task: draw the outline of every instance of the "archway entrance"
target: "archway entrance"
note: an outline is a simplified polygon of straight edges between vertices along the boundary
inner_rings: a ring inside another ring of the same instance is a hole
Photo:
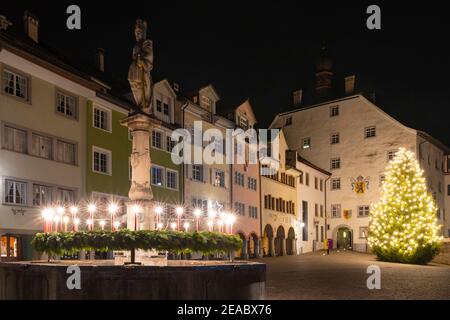
[[[285,231],[283,227],[281,226],[279,226],[277,230],[277,232],[275,240],[275,256],[281,256],[285,255],[285,246],[284,248],[285,240]]]
[[[256,234],[255,233],[251,233],[248,239],[248,255],[253,258],[257,257],[259,253],[259,249],[258,238]]]
[[[294,229],[291,227],[288,232],[288,236],[286,240],[286,251],[287,255],[294,255],[296,252],[295,233]]]
[[[347,227],[340,227],[337,232],[337,245],[336,243],[337,249],[339,249],[352,250],[353,236],[352,231]]]
[[[262,250],[263,256],[267,257],[268,256],[273,256],[273,230],[271,226],[270,225],[266,225],[265,227],[263,236],[262,241]]]

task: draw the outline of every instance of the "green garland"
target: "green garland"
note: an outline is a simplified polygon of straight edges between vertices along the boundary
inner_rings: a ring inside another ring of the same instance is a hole
[[[189,232],[145,230],[137,231],[132,231],[125,229],[114,232],[106,231],[91,231],[48,233],[38,233],[31,243],[37,252],[44,252],[50,255],[61,255],[65,253],[72,253],[83,250],[88,251],[101,251],[124,250],[138,249],[147,250],[168,251],[178,253],[200,252],[206,254],[218,252],[227,252],[237,250],[242,247],[242,239],[237,235],[229,235],[213,232]]]

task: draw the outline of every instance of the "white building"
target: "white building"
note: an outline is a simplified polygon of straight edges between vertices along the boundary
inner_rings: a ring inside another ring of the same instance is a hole
[[[312,163],[331,172],[331,178],[327,183],[328,192],[326,210],[328,221],[328,237],[333,239],[334,247],[365,251],[367,247],[368,216],[370,205],[378,201],[387,163],[401,146],[416,153],[427,178],[429,190],[435,197],[439,212],[438,216],[442,224],[449,219],[449,210],[444,210],[444,159],[449,150],[446,146],[424,133],[405,126],[391,117],[362,95],[358,94],[343,98],[324,102],[277,115],[271,124],[271,128],[283,128],[290,149],[297,150],[302,157]]]
[[[325,240],[327,239],[326,220],[325,210],[327,200],[326,183],[332,174],[316,166],[300,156],[296,151],[290,151],[290,159],[295,158],[296,168],[301,172],[297,186],[297,201],[299,210],[298,219],[300,225],[297,248],[298,253],[305,253],[324,249]]]

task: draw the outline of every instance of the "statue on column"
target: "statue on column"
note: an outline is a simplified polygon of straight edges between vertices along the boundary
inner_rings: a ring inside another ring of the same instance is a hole
[[[133,49],[132,58],[132,62],[129,68],[128,79],[134,98],[136,105],[141,108],[141,110],[147,113],[150,113],[152,109],[153,91],[153,85],[151,75],[150,73],[153,68],[153,48],[152,41],[147,38],[147,22],[138,18],[136,21],[134,34],[135,34],[136,43]]]

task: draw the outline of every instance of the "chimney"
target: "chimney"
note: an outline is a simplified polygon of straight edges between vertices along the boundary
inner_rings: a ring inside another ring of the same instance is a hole
[[[293,103],[294,107],[299,107],[301,105],[302,101],[302,89],[300,89],[293,92]]]
[[[103,48],[98,48],[96,49],[95,60],[95,67],[102,72],[106,71],[105,70],[105,63],[104,58],[105,60],[105,52]]]
[[[174,91],[177,93],[180,91],[180,87],[179,83],[175,82],[174,81],[172,86]]]
[[[345,84],[345,93],[346,95],[350,95],[354,93],[355,87],[355,75],[351,75],[344,78]]]
[[[38,43],[39,23],[39,21],[37,17],[31,13],[27,11],[24,12],[24,18],[23,16],[24,22],[25,32],[29,38],[31,38],[34,42]]]

